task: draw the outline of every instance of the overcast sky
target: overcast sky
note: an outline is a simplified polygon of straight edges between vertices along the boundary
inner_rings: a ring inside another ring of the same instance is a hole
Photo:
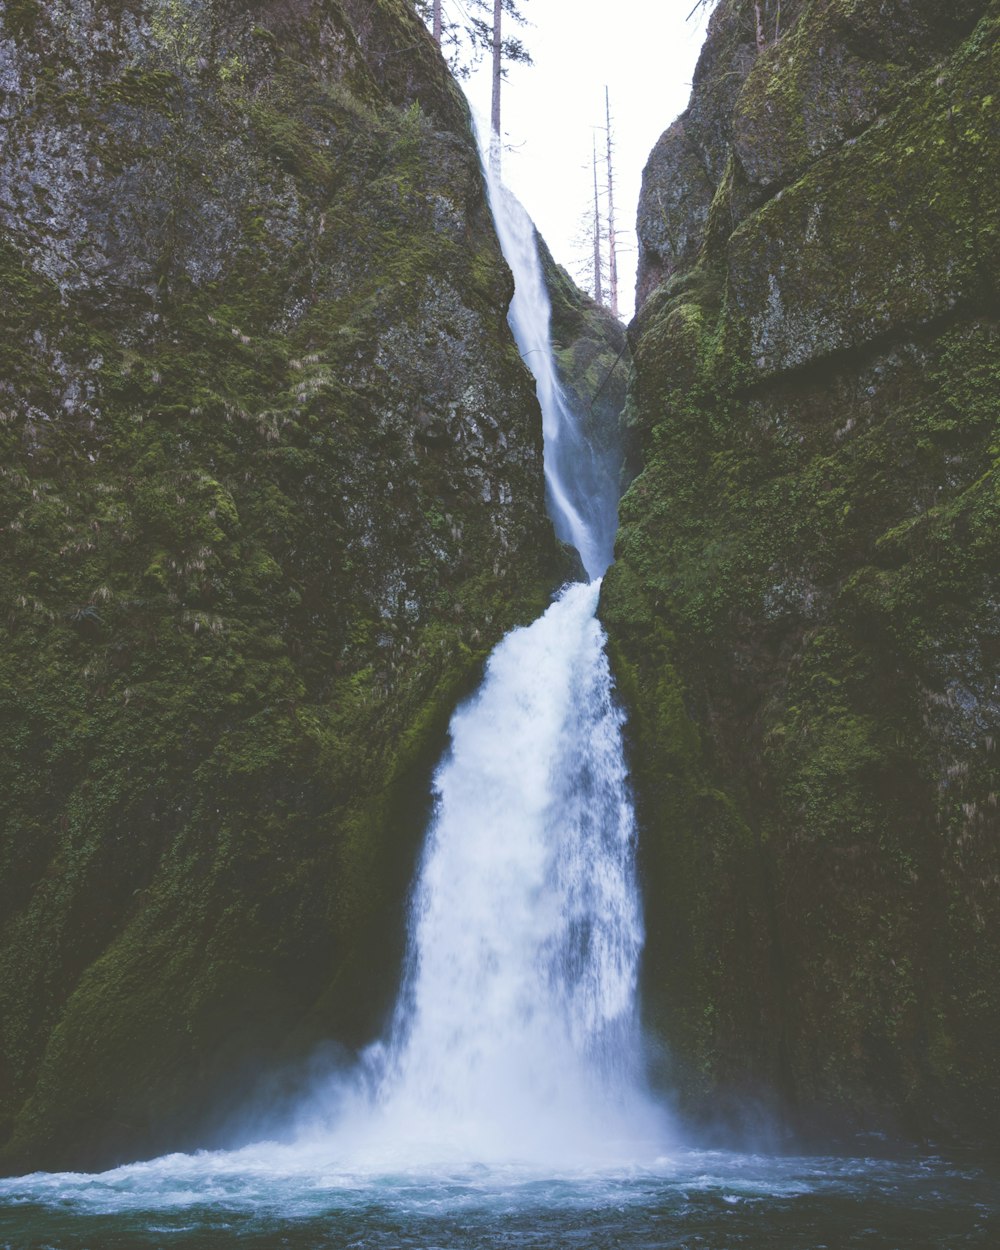
[[[504,156],[504,177],[527,207],[558,261],[576,276],[583,255],[578,241],[582,220],[593,201],[591,149],[594,127],[603,127],[605,85],[609,87],[615,143],[616,215],[623,252],[619,261],[622,313],[627,321],[634,302],[635,241],[634,226],[641,175],[650,150],[664,129],[686,108],[693,70],[704,36],[705,14],[686,22],[693,0],[521,0],[521,9],[532,25],[509,28],[528,45],[535,63],[530,67],[512,66],[504,86],[502,126],[510,150]],[[485,66],[464,85],[476,111],[488,117],[490,98],[489,69]],[[445,9],[457,14],[462,0],[445,0]]]

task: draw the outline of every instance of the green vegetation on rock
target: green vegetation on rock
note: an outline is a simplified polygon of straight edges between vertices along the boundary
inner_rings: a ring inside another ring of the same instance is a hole
[[[627,409],[642,468],[622,504],[617,558],[601,596],[621,688],[627,703],[641,815],[649,934],[645,982],[649,1018],[668,1046],[669,1075],[692,1112],[770,1101],[799,1124],[994,1137],[1000,1103],[1000,862],[997,841],[1000,625],[997,551],[1000,424],[999,237],[993,184],[1000,154],[994,99],[999,70],[1000,9],[996,3],[880,5],[863,0],[782,5],[781,37],[757,53],[751,3],[723,0],[714,16],[689,111],[647,170],[640,224],[645,301],[630,332],[636,369]],[[687,190],[693,166],[715,186],[708,213],[701,182]]]
[[[505,324],[512,285],[493,233],[464,105],[431,40],[405,3],[189,3],[21,4],[2,8],[5,143],[0,159],[0,524],[3,533],[0,804],[0,1136],[6,1168],[87,1166],[207,1140],[207,1125],[245,1095],[264,1066],[299,1060],[326,1037],[358,1045],[377,1033],[395,993],[409,880],[449,714],[503,631],[535,614],[563,569],[543,508],[540,425],[531,382]]]
[[[559,378],[572,410],[577,415],[603,480],[602,496],[616,499],[623,487],[624,461],[621,422],[631,364],[624,326],[605,308],[579,289],[565,270],[555,262],[544,240],[537,235],[538,248],[551,305],[550,335]]]

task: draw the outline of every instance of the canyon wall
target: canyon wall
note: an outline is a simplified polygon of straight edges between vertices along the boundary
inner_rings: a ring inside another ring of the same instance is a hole
[[[648,933],[645,979],[648,1025],[665,1043],[661,1075],[691,1114],[745,1119],[761,1107],[800,1127],[995,1138],[1000,1102],[1000,555],[1000,325],[999,321],[1000,5],[986,0],[763,0],[722,0],[714,11],[687,112],[661,137],[646,168],[639,215],[641,307],[630,330],[636,373],[626,409],[637,474],[624,500],[616,560],[601,597],[621,690],[627,703],[641,816]]]
[[[513,284],[495,238],[465,104],[427,32],[403,0],[8,0],[0,6],[0,500],[2,544],[0,939],[0,1136],[6,1170],[94,1166],[170,1148],[204,1144],[265,1073],[300,1063],[331,1038],[349,1049],[376,1037],[395,996],[409,884],[449,714],[504,631],[535,616],[570,566],[544,514],[540,418],[532,384],[505,322]]]

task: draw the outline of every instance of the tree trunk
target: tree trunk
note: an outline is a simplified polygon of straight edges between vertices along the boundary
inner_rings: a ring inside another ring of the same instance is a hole
[[[500,111],[502,64],[502,36],[501,32],[502,16],[502,0],[494,0],[492,59],[492,95],[491,130],[498,138],[500,134]]]
[[[758,52],[762,51],[766,44],[761,8],[759,0],[755,0],[754,7],[756,22],[756,43]]]
[[[442,42],[442,0],[433,0],[433,36],[437,44],[440,46]]]
[[[606,86],[606,125],[607,147],[608,205],[609,271],[609,280],[610,310],[616,319],[619,314],[615,219],[614,212],[612,149],[612,138],[609,93]]]
[[[500,121],[502,65],[502,38],[501,34],[502,14],[502,0],[494,0],[492,56],[492,96],[490,158],[495,173],[499,174],[501,159]]]
[[[596,301],[600,304],[604,303],[601,256],[601,237],[599,200],[597,170],[596,141],[596,136],[593,141],[594,212],[593,224],[594,274],[594,294]]]

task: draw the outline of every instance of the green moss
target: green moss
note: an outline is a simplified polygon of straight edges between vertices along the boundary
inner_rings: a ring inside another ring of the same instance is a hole
[[[981,190],[991,165],[999,158],[997,128],[982,126],[983,100],[990,98],[997,70],[996,18],[985,18],[978,31],[949,61],[908,84],[905,104],[869,130],[854,145],[821,162],[741,225],[730,244],[733,283],[730,310],[746,320],[748,364],[764,375],[858,346],[874,337],[946,314],[959,298],[980,307],[996,286],[995,258],[1000,252],[1000,228],[995,207],[983,201]],[[854,225],[848,233],[841,225],[848,218]]]
[[[998,327],[995,316],[996,221],[982,198],[994,129],[987,132],[997,51],[995,5],[969,37],[970,11],[950,29],[951,54],[924,73],[933,40],[905,55],[906,15],[882,31],[896,69],[863,91],[889,113],[847,145],[830,130],[811,154],[808,127],[780,121],[801,96],[810,47],[825,46],[831,90],[843,86],[835,22],[870,20],[868,6],[805,6],[789,16],[788,37],[757,60],[737,109],[736,151],[773,114],[773,169],[795,170],[796,181],[760,207],[730,148],[699,260],[649,296],[634,327],[636,376],[629,402],[641,470],[622,502],[617,558],[601,597],[621,692],[627,704],[648,874],[647,1010],[667,1040],[689,1107],[763,1090],[800,1114],[900,1122],[915,1132],[946,1123],[988,1136],[1000,1086],[992,1045],[1000,1034],[996,902],[983,885],[998,869],[987,831],[995,816],[996,595]],[[688,131],[697,137],[710,125],[703,95]]]
[[[36,27],[42,14],[42,7],[37,0],[9,0],[5,7],[2,19],[8,31],[16,38],[30,38],[35,32]]]
[[[404,904],[436,759],[452,706],[503,631],[535,615],[560,571],[544,509],[539,430],[531,385],[502,318],[510,281],[484,211],[475,145],[435,47],[406,5],[382,0],[358,31],[335,3],[313,20],[254,31],[246,13],[158,5],[148,56],[90,64],[61,32],[65,73],[21,99],[20,134],[51,123],[53,91],[87,151],[86,212],[67,209],[46,279],[31,266],[28,232],[48,239],[53,205],[21,204],[24,230],[0,243],[0,521],[9,540],[0,580],[5,647],[0,650],[0,794],[1,1121],[13,1134],[3,1156],[9,1168],[91,1164],[203,1140],[215,1090],[243,1094],[266,1062],[297,1062],[323,1037],[360,1045],[379,1029],[399,971]],[[464,429],[475,421],[509,436],[503,458],[491,442],[467,455]],[[448,445],[428,448],[413,436],[428,413],[452,422]],[[482,477],[507,484],[515,501],[501,508],[483,503]],[[87,69],[88,89],[64,98]]]
[[[176,117],[179,105],[178,93],[182,91],[182,80],[170,69],[133,67],[126,70],[120,78],[104,87],[101,101],[119,103],[139,109],[149,108],[170,117]]]
[[[770,41],[755,61],[742,88],[734,114],[737,147],[752,182],[769,187],[788,184],[823,153],[864,131],[881,114],[896,106],[915,67],[929,60],[929,48],[922,47],[916,28],[907,48],[892,46],[891,41],[860,37],[854,27],[867,21],[866,6],[847,0],[835,3],[804,3],[797,14],[787,14],[783,37]]]

